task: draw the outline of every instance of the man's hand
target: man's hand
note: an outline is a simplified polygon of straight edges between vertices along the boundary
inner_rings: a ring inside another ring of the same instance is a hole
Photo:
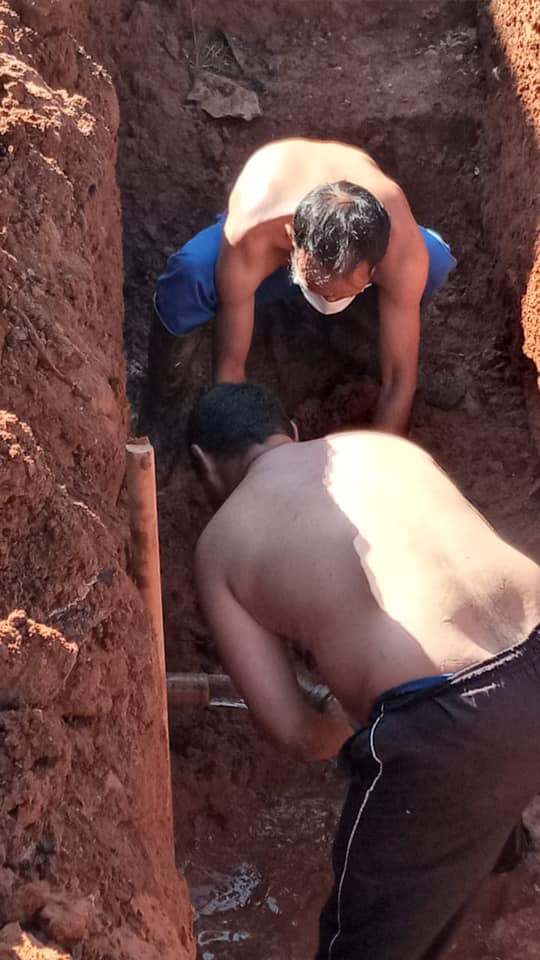
[[[305,700],[314,711],[319,715],[317,719],[311,717],[314,728],[314,736],[317,746],[315,760],[322,755],[326,758],[331,758],[337,755],[346,739],[353,733],[350,723],[339,702],[327,686],[320,684],[312,684],[304,678],[298,678]],[[312,757],[304,755],[304,760]]]
[[[392,254],[385,258],[377,281],[379,285],[380,349],[382,379],[381,390],[373,424],[375,429],[405,435],[408,431],[410,415],[416,387],[420,336],[420,304],[426,284],[429,266],[429,258],[426,245],[417,226],[411,221],[410,227],[400,234]]]
[[[375,429],[403,435],[407,433],[411,410],[416,387],[420,332],[420,309],[419,298],[415,295],[412,299],[405,296],[397,299],[381,288],[379,295],[380,327],[380,344],[382,379],[381,389],[373,423]]]

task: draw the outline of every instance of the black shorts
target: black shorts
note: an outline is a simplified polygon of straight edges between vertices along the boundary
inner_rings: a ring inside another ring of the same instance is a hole
[[[525,806],[540,789],[540,627],[536,628],[527,640],[481,664],[416,693],[387,694],[379,700],[369,723],[345,744],[340,758],[351,782],[334,845],[335,887],[321,914],[318,960],[434,960],[443,954],[456,919],[483,879],[492,871]]]

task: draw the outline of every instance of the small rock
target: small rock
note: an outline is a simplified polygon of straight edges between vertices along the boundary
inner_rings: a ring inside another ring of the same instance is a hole
[[[443,371],[434,375],[431,381],[424,387],[423,392],[426,402],[430,405],[443,410],[449,410],[458,405],[464,398],[466,391],[466,385],[463,378],[448,371]]]
[[[214,118],[231,117],[239,118],[249,121],[263,114],[257,96],[254,90],[249,89],[226,77],[207,71],[202,71],[195,79],[193,86],[186,99],[190,102],[197,102],[204,111]]]

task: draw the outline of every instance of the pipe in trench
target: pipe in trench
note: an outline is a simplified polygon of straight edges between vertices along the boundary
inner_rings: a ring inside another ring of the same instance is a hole
[[[190,673],[170,673],[166,677],[168,706],[170,711],[196,706],[211,707],[248,708],[246,702],[240,697],[228,675],[220,674]],[[326,685],[318,683],[301,674],[297,674],[297,682],[308,702],[317,709],[323,710],[333,695]]]
[[[153,640],[152,648],[153,672],[155,680],[154,693],[165,749],[167,780],[165,786],[167,811],[166,816],[172,833],[172,790],[166,684],[166,672],[159,547],[156,479],[154,450],[147,437],[131,439],[126,446],[127,464],[127,481],[130,509],[131,549],[131,565],[132,573],[150,617]]]
[[[228,675],[218,674],[190,673],[172,673],[167,675],[167,695],[169,710],[173,711],[184,707],[199,706],[208,706],[238,708],[248,709],[245,702],[237,693]]]

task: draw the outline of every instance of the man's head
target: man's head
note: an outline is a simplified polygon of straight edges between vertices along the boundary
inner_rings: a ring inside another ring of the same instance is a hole
[[[324,314],[342,311],[354,297],[370,285],[373,269],[383,258],[387,249],[390,233],[390,219],[383,205],[370,192],[359,186],[346,181],[319,185],[306,195],[296,209],[290,234],[292,242],[291,271],[293,282],[298,283],[309,302]]]
[[[251,462],[268,449],[297,439],[296,428],[287,417],[282,405],[266,387],[246,382],[219,384],[202,396],[195,404],[188,419],[187,438],[193,460],[204,487],[213,505],[218,506],[222,504],[243,478]]]

